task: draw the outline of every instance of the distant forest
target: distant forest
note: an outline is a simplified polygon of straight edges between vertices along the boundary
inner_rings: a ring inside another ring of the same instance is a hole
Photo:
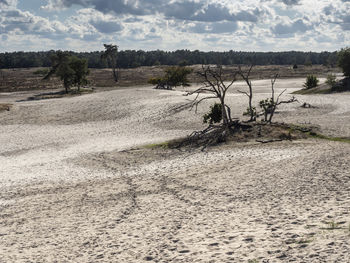
[[[234,65],[241,64],[268,65],[303,65],[320,64],[334,67],[337,61],[336,52],[300,52],[296,51],[280,52],[240,52],[236,51],[220,52],[208,52],[184,50],[170,51],[146,51],[126,50],[124,51],[119,51],[117,64],[119,68],[133,68],[141,66],[168,65],[179,65],[208,64]],[[0,68],[19,68],[42,67],[47,67],[51,66],[50,56],[55,52],[54,50],[42,52],[22,52],[0,53]],[[109,67],[106,61],[101,60],[100,58],[103,51],[97,51],[93,52],[69,52],[73,55],[83,58],[87,58],[89,68],[105,68]]]

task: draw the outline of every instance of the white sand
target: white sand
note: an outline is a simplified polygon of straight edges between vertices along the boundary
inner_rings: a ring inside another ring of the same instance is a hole
[[[143,262],[147,260],[155,262],[245,262],[255,259],[259,262],[349,262],[350,254],[350,144],[320,140],[313,140],[267,144],[245,143],[223,146],[204,152],[188,152],[147,150],[119,151],[145,144],[159,142],[182,136],[202,127],[201,117],[211,103],[203,104],[196,114],[187,110],[178,112],[176,108],[188,100],[180,87],[177,91],[158,91],[146,86],[98,93],[71,98],[24,102],[16,102],[28,93],[2,94],[0,100],[14,103],[12,111],[0,113],[0,262]],[[275,120],[296,123],[311,123],[319,126],[326,135],[350,137],[350,93],[341,94],[297,96],[300,101],[311,103],[317,109],[302,109],[299,104],[283,105]],[[228,97],[234,116],[241,117],[248,99],[234,90],[247,88],[238,82]],[[287,87],[289,92],[300,88],[304,79],[279,80],[276,87],[280,91]],[[257,92],[256,101],[267,97],[269,80],[254,82]],[[336,229],[329,229],[331,222],[336,223]]]

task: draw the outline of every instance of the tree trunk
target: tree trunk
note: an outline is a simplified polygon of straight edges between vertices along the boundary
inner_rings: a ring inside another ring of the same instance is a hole
[[[115,82],[118,82],[119,80],[118,72],[117,72],[115,67],[113,67],[113,75]]]
[[[66,94],[68,94],[69,89],[69,85],[67,81],[65,79],[64,81],[64,86]]]
[[[252,103],[253,94],[252,89],[251,83],[247,86],[249,86],[249,103],[250,117],[250,121],[254,121],[255,119],[253,108]]]
[[[225,105],[224,99],[221,99],[220,102],[221,102],[222,114],[223,124],[226,125],[229,123],[228,117]]]

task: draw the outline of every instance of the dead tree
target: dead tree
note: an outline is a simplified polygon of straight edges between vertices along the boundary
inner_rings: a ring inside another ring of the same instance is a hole
[[[202,101],[210,99],[217,99],[220,101],[222,114],[223,125],[227,127],[231,126],[233,122],[231,115],[231,110],[229,106],[225,102],[226,95],[228,90],[233,84],[236,80],[237,73],[233,73],[232,80],[228,83],[224,83],[223,77],[222,66],[211,67],[209,66],[202,66],[202,71],[196,73],[204,79],[203,86],[196,90],[185,95],[189,95],[196,94],[195,98],[192,102],[192,108],[195,107],[197,111],[198,106]],[[200,98],[200,94],[209,94],[211,95]]]
[[[190,109],[195,108],[196,112],[199,104],[205,100],[214,99],[218,99],[221,106],[221,111],[222,123],[215,125],[209,122],[209,126],[205,129],[200,131],[195,131],[177,146],[179,147],[186,145],[194,145],[201,146],[203,151],[207,146],[226,141],[227,137],[243,127],[238,119],[232,119],[230,107],[226,104],[225,100],[228,89],[231,87],[236,80],[237,73],[234,73],[230,82],[224,82],[223,77],[223,71],[221,66],[212,67],[208,66],[202,66],[202,71],[196,73],[203,78],[203,86],[191,92],[189,92],[184,96],[192,95],[196,95],[194,99],[189,103]],[[207,95],[202,97],[199,95]]]
[[[238,70],[237,74],[238,73],[241,76],[248,86],[249,90],[249,94],[248,92],[238,90],[238,92],[239,92],[246,95],[248,98],[249,99],[247,113],[250,117],[250,120],[248,121],[255,121],[256,119],[256,111],[252,104],[253,94],[252,84],[250,78],[250,74],[252,69],[254,65],[252,64],[247,72],[248,73],[244,73],[239,65]]]
[[[297,100],[294,96],[288,100],[280,101],[280,98],[286,90],[286,89],[281,92],[277,97],[275,100],[275,91],[274,86],[276,81],[278,77],[278,74],[275,74],[271,79],[271,98],[269,98],[265,100],[260,101],[259,106],[263,109],[264,121],[268,123],[272,123],[272,119],[278,106],[282,104],[292,103],[297,101]]]

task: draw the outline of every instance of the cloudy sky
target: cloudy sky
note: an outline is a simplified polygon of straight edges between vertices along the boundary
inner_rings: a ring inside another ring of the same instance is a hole
[[[116,43],[121,49],[166,50],[187,49],[209,51],[237,50],[246,51],[281,51],[290,50],[313,51],[335,51],[350,44],[350,0],[0,0],[0,52],[11,51],[34,51],[56,49],[80,51],[103,50],[103,43]]]

